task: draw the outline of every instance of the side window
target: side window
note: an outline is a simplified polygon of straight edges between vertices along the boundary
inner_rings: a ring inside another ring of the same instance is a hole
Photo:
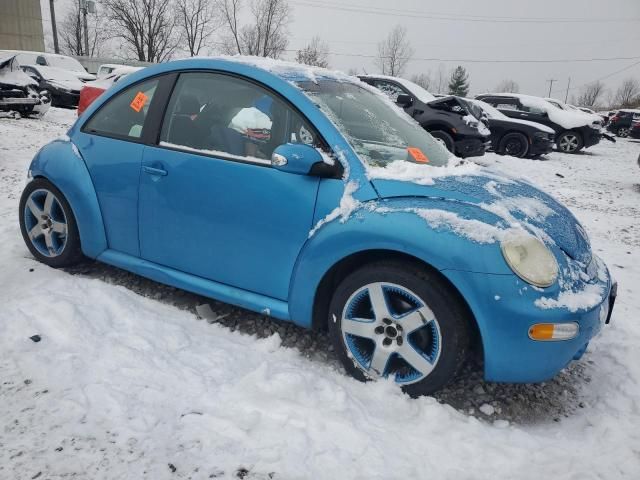
[[[159,81],[158,79],[153,79],[131,86],[110,99],[87,123],[82,130],[86,132],[135,140],[141,138],[150,104],[152,100]]]
[[[506,110],[513,110],[515,111],[519,110],[518,106],[514,103],[510,103],[506,101],[497,101],[494,105],[496,108]]]
[[[46,66],[47,64],[45,57],[41,56],[38,56],[36,59],[36,63],[37,65]]]
[[[199,151],[206,154],[230,156],[255,161],[269,160],[276,146],[286,143],[303,143],[319,147],[319,138],[308,122],[281,99],[267,90],[253,83],[227,75],[211,73],[190,72],[181,74],[175,87],[164,118],[160,139],[160,145]]]
[[[375,86],[384,93],[395,103],[399,95],[408,93],[403,89],[397,85],[389,82],[376,80],[373,85]]]

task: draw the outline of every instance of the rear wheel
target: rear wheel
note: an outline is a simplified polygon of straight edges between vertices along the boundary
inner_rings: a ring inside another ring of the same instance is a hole
[[[430,133],[435,139],[445,146],[449,152],[454,153],[454,141],[451,135],[444,131],[441,130],[431,131]]]
[[[19,213],[21,232],[26,245],[37,260],[50,266],[56,268],[72,266],[82,259],[80,240],[74,215],[67,201],[59,190],[46,179],[39,178],[30,182],[25,188],[20,200]]]
[[[461,306],[461,301],[437,275],[408,263],[396,262],[377,262],[363,267],[349,275],[338,286],[331,301],[329,317],[329,330],[334,348],[348,373],[362,381],[390,378],[412,397],[429,394],[441,388],[453,378],[466,357],[468,349],[468,327],[466,310]]]
[[[566,153],[576,153],[582,149],[584,144],[583,143],[581,135],[579,133],[572,131],[565,131],[558,137],[557,142],[557,146],[559,151]]]
[[[529,148],[529,143],[527,138],[524,134],[516,132],[505,134],[500,141],[498,149],[499,153],[516,157],[521,158],[525,157],[527,155]]]

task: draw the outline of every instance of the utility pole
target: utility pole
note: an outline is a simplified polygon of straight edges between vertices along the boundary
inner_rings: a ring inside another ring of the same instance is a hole
[[[548,97],[551,97],[552,86],[555,81],[557,81],[557,79],[548,79],[547,82],[549,82],[549,90]]]
[[[84,25],[84,42],[85,54],[86,56],[90,56],[89,50],[88,29],[87,17],[88,9],[88,2],[85,0],[83,0],[83,10],[82,10]]]
[[[55,53],[60,53],[58,40],[56,20],[55,17],[55,13],[54,0],[49,0],[50,8],[50,12],[52,27],[53,38],[54,44],[54,49]]]
[[[570,88],[571,78],[570,76],[568,79],[568,81],[567,88],[565,98],[565,103],[567,103],[568,97],[568,93]]]

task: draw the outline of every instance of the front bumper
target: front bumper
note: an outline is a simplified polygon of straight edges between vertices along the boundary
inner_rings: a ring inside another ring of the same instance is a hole
[[[599,143],[601,139],[601,135],[600,131],[592,128],[585,128],[583,137],[584,143],[584,148],[589,148],[587,147],[593,146]]]
[[[455,154],[463,158],[477,156],[482,156],[485,152],[491,148],[491,143],[487,136],[487,138],[463,138],[456,141],[454,146],[455,150]]]
[[[545,138],[533,137],[530,144],[528,155],[533,156],[541,155],[546,154],[552,152],[554,145],[554,140],[553,136],[549,136],[551,137]]]
[[[617,289],[606,271],[606,279],[597,279],[592,283],[602,292],[598,301],[586,309],[573,311],[565,307],[541,308],[534,303],[541,298],[556,298],[559,292],[547,291],[552,289],[536,289],[513,275],[496,275],[446,270],[442,273],[458,288],[471,308],[479,328],[484,354],[484,372],[486,380],[499,382],[528,383],[542,382],[551,379],[572,360],[580,358],[590,341],[610,319]],[[573,339],[564,341],[535,341],[528,337],[529,327],[539,323],[563,323],[578,322],[580,332]]]
[[[67,92],[56,91],[58,92],[52,92],[52,105],[59,107],[77,107],[79,102],[80,95],[79,92],[65,93]]]

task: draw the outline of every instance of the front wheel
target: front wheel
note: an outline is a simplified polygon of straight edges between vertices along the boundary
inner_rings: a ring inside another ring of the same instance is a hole
[[[441,130],[429,132],[434,138],[434,139],[443,145],[449,152],[454,153],[454,141],[451,135],[446,132]]]
[[[577,132],[571,131],[564,131],[557,139],[557,146],[559,151],[566,153],[576,153],[582,149],[584,144],[583,145],[582,137]]]
[[[629,135],[629,131],[630,129],[626,127],[623,127],[619,128],[616,135],[619,137],[623,138],[627,138]]]
[[[49,266],[56,268],[72,266],[82,259],[80,240],[74,215],[67,201],[61,192],[45,178],[38,178],[28,183],[22,194],[19,207],[19,217],[22,236],[28,248],[37,260]]]
[[[363,267],[349,275],[338,286],[331,301],[329,317],[329,330],[334,348],[348,373],[360,381],[375,380],[382,377],[391,378],[411,396],[416,396],[429,394],[441,388],[453,378],[465,359],[468,349],[468,327],[466,310],[461,306],[461,301],[437,275],[408,263],[392,262],[378,262]]]
[[[529,148],[529,143],[527,138],[524,134],[516,132],[506,134],[501,140],[498,149],[499,153],[506,155],[522,158],[527,155]]]

